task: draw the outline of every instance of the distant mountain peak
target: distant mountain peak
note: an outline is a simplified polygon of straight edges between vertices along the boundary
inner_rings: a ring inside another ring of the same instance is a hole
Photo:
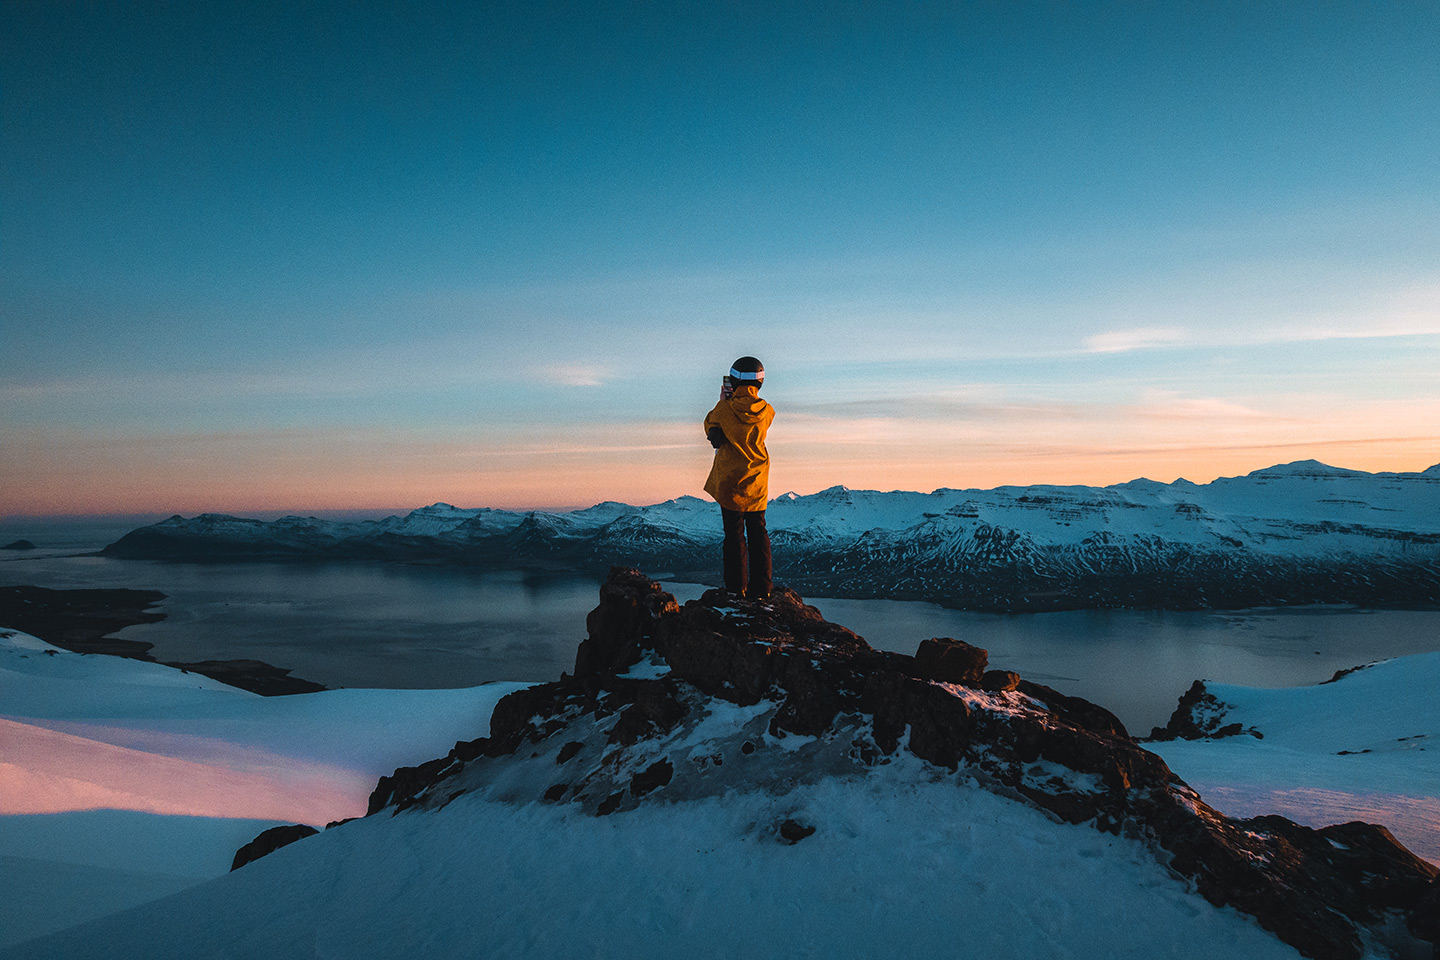
[[[1153,480],[1149,478],[1142,477],[1115,485],[1117,489],[1151,492],[1170,486],[1170,485],[1160,481]]]
[[[1358,477],[1370,476],[1367,472],[1332,466],[1313,459],[1306,459],[1278,465],[1250,472],[1247,476],[1252,478],[1265,477]]]

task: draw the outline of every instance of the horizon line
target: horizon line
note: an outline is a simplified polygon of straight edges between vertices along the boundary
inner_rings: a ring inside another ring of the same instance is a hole
[[[312,517],[316,519],[382,519],[389,516],[404,516],[415,511],[442,504],[466,511],[488,509],[511,513],[574,513],[610,503],[643,508],[683,499],[705,500],[697,495],[684,493],[662,500],[639,504],[608,498],[580,505],[494,507],[485,505],[460,507],[443,500],[407,507],[254,508],[210,508],[193,512],[192,516],[212,515],[227,516],[237,519],[280,519],[286,517]],[[987,490],[1036,487],[1093,487],[1101,489],[1142,481],[1171,485],[1181,481],[1201,486],[1227,479],[1236,479],[1256,473],[1301,463],[1314,463],[1330,468],[1370,476],[1417,476],[1439,467],[1440,462],[1417,470],[1403,471],[1369,471],[1326,463],[1312,457],[1275,464],[1231,476],[1218,476],[1209,481],[1198,482],[1179,477],[1172,481],[1156,481],[1144,475],[1105,485],[1044,482],[1034,483],[1006,483],[984,488],[939,486],[928,491],[900,489],[882,490],[835,484],[806,493],[788,490],[770,498],[769,503],[785,497],[807,497],[838,488],[856,492],[934,494],[941,491]],[[83,520],[104,521],[162,520],[185,515],[182,511],[153,510],[149,511],[125,511],[19,514],[0,514],[0,525],[35,521]]]

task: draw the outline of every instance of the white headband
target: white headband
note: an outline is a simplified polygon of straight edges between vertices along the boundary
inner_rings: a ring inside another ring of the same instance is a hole
[[[732,379],[744,381],[744,380],[763,381],[764,377],[764,371],[748,372],[742,372],[731,367],[730,374]]]

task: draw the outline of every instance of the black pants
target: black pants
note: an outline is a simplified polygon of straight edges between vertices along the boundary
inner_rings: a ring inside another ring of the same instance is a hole
[[[751,599],[763,599],[769,596],[772,584],[772,566],[771,545],[766,526],[765,511],[742,512],[721,508],[724,533],[723,546],[723,566],[726,589],[733,594],[742,594]]]

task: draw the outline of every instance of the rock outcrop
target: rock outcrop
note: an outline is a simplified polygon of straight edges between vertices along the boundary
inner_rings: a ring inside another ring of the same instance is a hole
[[[1263,739],[1263,733],[1253,728],[1245,728],[1238,722],[1225,722],[1230,706],[1217,698],[1207,688],[1203,680],[1196,680],[1180,698],[1176,708],[1164,727],[1154,727],[1148,739],[1157,741],[1218,739],[1245,734]]]
[[[292,824],[279,826],[267,829],[239,849],[234,856],[231,868],[232,872],[281,848],[297,841],[320,833],[316,828],[302,824]]]
[[[636,570],[614,569],[588,622],[589,636],[577,654],[575,675],[512,693],[494,709],[489,737],[461,743],[447,756],[382,778],[370,800],[370,815],[440,807],[472,789],[515,802],[567,803],[603,817],[652,803],[678,802],[739,789],[782,791],[789,785],[832,777],[884,778],[887,766],[924,761],[935,776],[977,783],[1069,823],[1138,838],[1211,903],[1241,910],[1307,956],[1329,960],[1358,959],[1368,938],[1393,935],[1395,916],[1404,916],[1415,935],[1433,938],[1434,922],[1423,913],[1434,896],[1436,868],[1410,854],[1382,827],[1356,822],[1314,830],[1276,816],[1233,821],[1210,807],[1156,756],[1143,749],[1108,710],[1002,671],[988,670],[985,651],[946,637],[926,640],[915,657],[874,650],[853,632],[829,622],[790,590],[778,589],[768,603],[735,602],[716,590],[682,606]],[[776,842],[801,843],[817,825],[789,821],[774,825]]]

